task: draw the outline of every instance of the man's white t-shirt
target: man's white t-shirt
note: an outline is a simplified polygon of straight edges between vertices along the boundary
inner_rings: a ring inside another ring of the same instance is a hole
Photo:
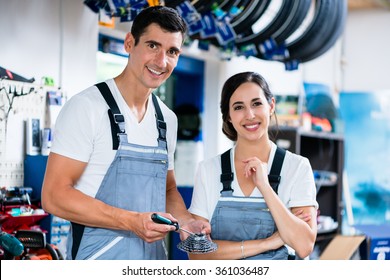
[[[286,151],[285,157],[281,171],[281,181],[278,190],[278,195],[287,208],[303,206],[314,206],[318,209],[318,204],[316,200],[316,191],[313,173],[308,159],[299,155]],[[197,169],[191,205],[189,211],[210,221],[217,203],[221,195],[221,191],[223,187],[220,181],[221,169],[221,164],[220,155],[200,162]],[[235,176],[231,185],[234,196],[244,196],[238,184],[237,177]],[[270,171],[276,150],[276,145],[271,141],[271,151],[268,163],[268,174]],[[235,145],[231,150],[231,162],[232,172],[235,173],[234,161]],[[262,195],[256,187],[249,197],[262,197]]]
[[[97,87],[92,86],[79,93],[66,102],[57,119],[53,135],[53,140],[51,152],[83,162],[89,162],[86,168],[75,188],[94,198],[105,175],[115,156],[116,150],[112,150],[112,140],[111,127],[108,115],[108,105],[101,94]],[[151,94],[149,98],[145,115],[141,122],[138,122],[137,118],[131,111],[118,89],[113,78],[106,81],[119,108],[125,119],[125,128],[128,138],[129,143],[137,144],[147,146],[157,146],[158,131],[156,124],[155,110]],[[169,170],[174,169],[174,154],[177,138],[177,116],[158,98],[159,104],[164,117],[164,120],[167,124],[167,140],[168,148]]]

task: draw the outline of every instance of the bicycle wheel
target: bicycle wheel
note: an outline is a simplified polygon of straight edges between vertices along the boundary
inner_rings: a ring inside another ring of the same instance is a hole
[[[278,44],[283,43],[302,23],[306,16],[309,10],[312,0],[295,0],[293,4],[287,18],[285,20],[281,17],[276,20],[284,23],[271,35]]]
[[[232,19],[231,24],[236,34],[239,34],[246,31],[261,17],[268,7],[272,0],[266,0],[262,1],[254,0],[245,0],[238,3],[238,7],[244,7],[243,11],[236,16]]]
[[[301,36],[286,46],[290,56],[283,61],[289,61],[296,60],[300,62],[305,62],[315,58],[327,51],[335,42],[344,28],[347,8],[346,0],[316,0],[315,5],[315,13],[313,19],[310,24]]]
[[[348,9],[347,5],[347,1],[337,1],[338,6],[338,10],[336,20],[333,25],[333,27],[327,37],[327,38],[322,45],[318,45],[312,52],[309,52],[301,57],[301,62],[306,62],[314,59],[320,56],[330,49],[336,42],[343,32],[345,27]]]
[[[236,41],[238,47],[253,44],[257,46],[268,39],[273,38],[277,44],[283,43],[295,30],[302,22],[310,6],[311,0],[299,0],[293,1],[287,0],[277,1],[273,0],[267,9],[271,11],[266,11],[262,17],[269,17],[268,18],[268,23],[263,21],[263,28],[256,32],[253,32],[254,26],[252,27],[251,34],[247,36],[240,36]],[[260,18],[259,23],[261,23],[262,18]],[[260,52],[259,47],[257,50]]]

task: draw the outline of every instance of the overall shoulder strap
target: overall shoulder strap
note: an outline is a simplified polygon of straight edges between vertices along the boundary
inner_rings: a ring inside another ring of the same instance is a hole
[[[268,174],[269,183],[276,193],[278,193],[278,188],[280,181],[281,177],[280,174],[286,152],[285,150],[279,147],[277,147],[269,175]]]
[[[110,120],[111,126],[112,140],[113,146],[113,150],[118,150],[121,135],[125,135],[125,128],[124,117],[121,113],[117,104],[108,86],[105,82],[102,82],[95,85],[99,90],[110,108],[108,111],[108,115]]]
[[[167,128],[166,121],[165,123],[164,118],[160,107],[156,96],[152,93],[152,98],[156,113],[156,118],[158,133],[159,135],[158,140],[159,146],[162,145],[163,145],[164,148],[167,148],[166,132]]]
[[[72,230],[72,241],[73,239],[72,246],[71,255],[73,260],[75,260],[80,246],[81,241],[85,228],[85,226],[77,223],[71,222]]]
[[[221,166],[222,172],[220,176],[220,180],[223,185],[223,190],[220,192],[231,191],[233,192],[233,189],[231,187],[231,182],[232,182],[234,178],[234,174],[231,170],[231,166],[230,153],[231,149],[230,149],[226,151],[221,155]]]

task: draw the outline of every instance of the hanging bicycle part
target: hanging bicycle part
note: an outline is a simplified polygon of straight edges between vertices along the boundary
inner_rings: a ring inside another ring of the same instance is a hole
[[[345,26],[348,8],[346,0],[335,1],[333,0],[317,0],[313,2],[314,4],[314,15],[311,15],[311,19],[308,24],[304,21],[303,25],[305,25],[304,31],[296,38],[290,42],[290,38],[286,38],[286,48],[288,49],[289,55],[287,59],[281,61],[288,62],[293,60],[297,60],[301,63],[315,59],[331,48],[343,32]],[[299,27],[296,32],[300,31],[301,27]],[[291,35],[294,37],[295,33]]]
[[[236,44],[239,49],[245,49],[249,47],[256,49],[256,54],[255,56],[261,59],[266,59],[266,56],[261,51],[261,45],[267,40],[274,40],[277,46],[284,44],[284,42],[302,23],[310,7],[311,0],[298,0],[294,1],[284,0],[273,0],[264,13],[252,27],[247,29],[244,34],[239,34],[236,40]]]
[[[178,223],[170,220],[155,213],[151,217],[155,223],[171,225],[176,227],[176,231],[181,230],[189,234],[188,238],[180,242],[177,246],[177,248],[185,252],[194,254],[198,254],[209,253],[217,250],[217,244],[211,241],[205,234],[199,233],[194,233],[184,229],[180,227]]]

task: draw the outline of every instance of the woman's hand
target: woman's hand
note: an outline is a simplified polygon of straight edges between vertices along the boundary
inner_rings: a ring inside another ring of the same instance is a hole
[[[278,231],[277,231],[274,233],[269,237],[264,240],[268,243],[267,247],[268,245],[269,250],[275,250],[279,248],[285,244],[286,243],[282,240]]]
[[[269,185],[268,176],[268,167],[267,163],[263,162],[256,157],[252,157],[245,160],[244,161],[243,159],[245,176],[248,178],[248,177],[252,177],[252,179],[254,183],[259,190],[263,187],[267,185]]]
[[[294,215],[307,223],[311,220],[312,216],[310,212],[305,212],[304,209],[300,208],[294,208],[291,210]]]

